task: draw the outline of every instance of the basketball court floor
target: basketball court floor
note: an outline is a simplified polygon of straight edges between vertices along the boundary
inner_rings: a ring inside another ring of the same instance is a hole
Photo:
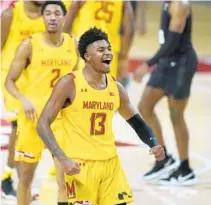
[[[140,142],[134,131],[130,127],[118,114],[115,115],[114,122],[114,132],[119,145],[123,142],[123,144],[128,146],[118,146],[118,150],[121,161],[129,181],[134,197],[133,205],[211,205],[211,128],[211,73],[197,73],[194,77],[190,101],[186,113],[186,117],[190,134],[190,162],[195,171],[198,180],[196,185],[188,187],[159,186],[154,182],[149,184],[142,180],[143,174],[151,168],[154,162],[153,156],[149,154],[148,148]],[[48,151],[46,150],[37,170],[34,182],[34,186],[40,189],[40,200],[32,203],[35,205],[56,205],[57,189],[55,178],[48,176],[48,169],[53,163],[51,157]],[[156,7],[150,8],[155,15],[153,17],[147,14],[151,18],[148,29],[154,32],[149,32],[149,36],[136,38],[132,50],[131,55],[136,57],[141,56],[147,56],[152,54],[157,48],[155,37],[157,33],[158,25],[153,23],[158,17],[156,12],[160,9]],[[178,154],[176,150],[176,145],[173,131],[169,118],[169,113],[167,109],[167,102],[165,98],[157,105],[156,109],[162,125],[165,139],[169,152],[178,159]],[[210,44],[203,44],[202,39],[209,39],[211,35],[210,29],[208,29],[208,23],[206,28],[207,32],[201,29],[200,24],[196,22],[197,27],[201,33],[200,37],[195,34],[195,38],[196,46],[201,56],[211,56]],[[143,89],[149,76],[146,76],[142,83],[138,84],[133,81],[129,84],[128,91],[129,95],[132,102],[136,107],[143,91]],[[2,151],[0,166],[4,166],[7,154],[7,151]],[[17,203],[1,200],[0,204],[5,205],[14,205]],[[204,6],[201,12],[205,11],[207,15],[211,16],[210,12]],[[204,17],[198,16],[202,23]],[[15,177],[15,187],[17,182],[17,177]],[[206,21],[211,18],[207,16]],[[196,13],[200,11],[196,10]]]

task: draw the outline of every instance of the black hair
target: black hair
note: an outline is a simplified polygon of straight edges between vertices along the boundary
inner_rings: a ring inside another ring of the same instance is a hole
[[[91,28],[81,35],[80,40],[79,38],[78,48],[81,58],[85,59],[84,55],[86,52],[87,47],[94,42],[100,40],[104,40],[108,42],[110,44],[109,40],[108,39],[108,35],[102,30],[95,27],[94,27],[92,28]]]
[[[67,12],[67,10],[64,4],[61,0],[52,0],[50,1],[45,1],[45,2],[41,7],[41,14],[43,15],[44,12],[46,7],[51,4],[57,5],[60,6],[65,16]]]

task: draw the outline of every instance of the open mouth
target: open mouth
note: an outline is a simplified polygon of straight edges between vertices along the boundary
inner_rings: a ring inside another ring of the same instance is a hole
[[[102,62],[108,65],[111,63],[111,60],[103,60]]]

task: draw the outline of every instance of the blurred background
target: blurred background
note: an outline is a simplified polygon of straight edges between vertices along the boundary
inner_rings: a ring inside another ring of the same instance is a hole
[[[149,56],[153,55],[159,46],[158,41],[158,32],[160,24],[161,5],[161,1],[133,1],[135,9],[136,21],[136,34],[133,45],[131,51],[131,55],[132,59],[149,57]],[[211,43],[211,25],[209,21],[211,18],[211,1],[191,1],[192,8],[193,12],[193,31],[192,33],[193,43],[199,57],[199,67],[198,71],[210,71]]]

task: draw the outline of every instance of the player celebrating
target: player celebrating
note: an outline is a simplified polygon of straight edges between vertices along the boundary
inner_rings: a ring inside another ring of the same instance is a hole
[[[9,70],[12,61],[15,56],[16,49],[22,41],[30,36],[35,33],[40,32],[44,32],[45,28],[41,14],[41,6],[45,1],[40,0],[23,1],[21,0],[16,2],[11,3],[9,7],[1,14],[1,49],[2,53],[1,64],[2,89],[7,110],[9,114],[9,119],[12,123],[12,131],[9,138],[8,159],[7,165],[4,172],[2,180],[1,187],[3,192],[7,197],[16,196],[16,193],[13,188],[12,183],[12,170],[15,165],[14,159],[15,145],[17,129],[17,115],[20,106],[18,101],[9,94],[4,87],[5,80]],[[26,86],[26,80],[22,74],[20,79],[18,80],[17,85],[20,90],[24,90]],[[71,1],[64,1],[67,9],[69,8]]]
[[[118,83],[108,74],[110,70],[110,66],[113,56],[107,34],[96,28],[92,28],[81,36],[79,43],[79,48],[80,56],[85,60],[85,68],[64,77],[57,83],[42,113],[38,122],[37,130],[45,144],[59,161],[67,174],[66,176],[68,196],[71,203],[75,203],[86,204],[81,201],[89,201],[91,205],[97,204],[101,205],[108,204],[115,205],[119,204],[124,205],[132,201],[132,195],[118,157],[112,130],[112,119],[116,110],[123,116],[136,132],[142,141],[152,148],[152,152],[158,161],[164,159],[164,149],[159,145],[157,145],[156,139],[150,128],[133,108],[123,87]],[[66,132],[65,149],[61,149],[57,143],[51,128],[51,124],[61,110],[61,113],[65,131]]]
[[[111,75],[115,77],[120,83],[126,82],[125,80],[127,75],[128,65],[128,55],[130,47],[132,42],[134,31],[134,17],[131,2],[127,1],[98,1],[73,1],[71,8],[67,14],[67,16],[64,27],[66,32],[71,32],[78,38],[87,30],[92,27],[96,26],[98,28],[105,30],[109,37],[114,55],[113,60],[111,64]],[[83,63],[80,65],[84,66]]]

